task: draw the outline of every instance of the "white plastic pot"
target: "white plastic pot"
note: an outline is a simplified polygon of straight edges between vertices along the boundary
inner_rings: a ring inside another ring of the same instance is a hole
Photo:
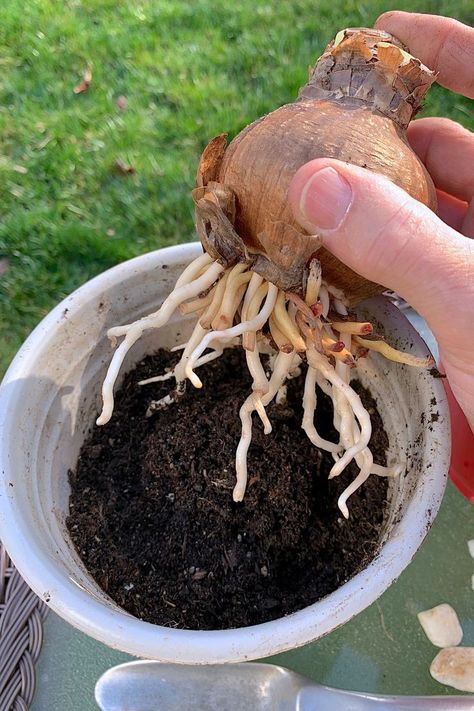
[[[198,243],[158,250],[120,265],[90,281],[58,305],[35,329],[15,358],[0,389],[0,535],[17,567],[34,591],[68,622],[105,644],[132,654],[161,661],[200,664],[247,660],[268,656],[313,641],[344,623],[375,601],[406,567],[423,540],[437,512],[446,483],[450,449],[448,409],[442,384],[425,371],[388,362],[374,353],[359,374],[363,383],[369,382],[390,439],[390,457],[407,461],[407,474],[391,483],[390,506],[379,555],[361,572],[326,598],[285,618],[251,627],[218,631],[190,631],[165,628],[138,620],[118,607],[89,576],[72,545],[65,526],[69,497],[68,469],[75,466],[81,444],[99,409],[101,383],[112,353],[105,334],[108,327],[130,321],[156,309],[168,293],[185,265],[200,252]],[[362,311],[393,344],[419,355],[426,355],[426,346],[402,314],[382,297],[366,303]],[[160,332],[150,332],[132,349],[123,372],[155,348],[181,343],[191,323],[179,316]]]

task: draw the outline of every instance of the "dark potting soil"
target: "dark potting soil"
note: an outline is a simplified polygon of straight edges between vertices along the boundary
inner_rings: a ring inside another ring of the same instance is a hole
[[[232,491],[235,481],[234,456],[240,433],[239,407],[249,392],[250,381],[242,352],[230,349],[218,360],[198,370],[204,384],[202,391],[189,386],[180,401],[146,420],[145,413],[150,401],[169,392],[172,381],[138,387],[137,381],[161,373],[176,360],[176,355],[163,351],[146,359],[127,376],[117,397],[113,419],[106,427],[94,427],[81,451],[76,471],[70,473],[71,491],[68,530],[84,563],[103,590],[125,610],[146,621],[177,628],[212,629],[239,627],[263,622],[294,612],[330,593],[360,570],[376,553],[384,518],[388,481],[373,475],[349,500],[350,520],[344,520],[337,506],[338,496],[359,471],[353,463],[343,475],[329,482],[327,476],[333,462],[330,454],[314,449],[301,428],[303,377],[288,382],[287,406],[272,404],[267,408],[274,432],[266,437],[259,420],[254,414],[253,439],[249,454],[249,481],[243,503],[232,502]],[[372,449],[376,462],[385,464],[386,435],[370,394],[356,385],[373,423]],[[317,429],[323,437],[336,439],[332,426],[332,405],[318,388]]]

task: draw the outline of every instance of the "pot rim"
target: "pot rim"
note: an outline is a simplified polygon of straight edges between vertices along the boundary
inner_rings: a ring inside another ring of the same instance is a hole
[[[252,626],[233,629],[207,631],[172,629],[139,620],[123,610],[112,609],[83,589],[69,577],[41,547],[18,512],[14,488],[9,485],[9,472],[14,466],[9,457],[8,440],[18,426],[8,417],[18,395],[19,382],[33,370],[38,351],[60,326],[63,312],[83,300],[98,297],[112,284],[118,283],[135,270],[139,273],[153,269],[165,262],[170,265],[186,262],[197,256],[200,250],[199,243],[194,242],[153,251],[117,265],[90,280],[57,305],[37,326],[20,349],[7,372],[0,388],[0,468],[3,472],[0,482],[0,536],[15,565],[30,586],[57,614],[82,631],[100,641],[128,653],[167,662],[204,664],[260,658],[304,645],[339,627],[374,602],[398,577],[412,559],[426,535],[438,511],[446,484],[450,452],[449,414],[446,395],[441,380],[433,380],[432,386],[436,396],[440,418],[427,433],[427,441],[433,454],[432,468],[419,479],[401,522],[398,535],[389,537],[370,564],[331,594],[307,607],[282,618]],[[416,347],[426,352],[426,344],[407,320],[406,331]]]

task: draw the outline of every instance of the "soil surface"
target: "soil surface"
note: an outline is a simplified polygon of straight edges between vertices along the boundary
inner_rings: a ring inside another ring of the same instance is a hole
[[[274,431],[266,437],[256,415],[249,457],[249,482],[243,503],[232,502],[235,451],[240,435],[239,407],[249,392],[250,381],[242,351],[229,349],[220,359],[198,370],[205,386],[199,391],[190,386],[179,402],[147,419],[144,415],[151,400],[167,394],[173,381],[139,387],[137,381],[161,373],[176,360],[176,355],[163,351],[146,359],[127,376],[117,397],[113,420],[104,427],[94,427],[82,449],[76,471],[70,472],[71,492],[68,528],[83,562],[101,587],[123,608],[141,619],[167,626],[192,629],[216,629],[238,627],[264,622],[294,612],[330,593],[360,570],[376,553],[383,523],[388,481],[373,475],[349,500],[350,520],[345,522],[337,506],[337,497],[359,471],[353,463],[342,476],[329,482],[327,476],[333,462],[331,455],[314,449],[301,428],[303,377],[288,382],[288,404],[267,407]],[[373,430],[371,445],[375,461],[385,465],[386,435],[370,394],[355,385],[372,416]],[[318,388],[317,428],[323,437],[337,439],[332,427],[332,405]]]

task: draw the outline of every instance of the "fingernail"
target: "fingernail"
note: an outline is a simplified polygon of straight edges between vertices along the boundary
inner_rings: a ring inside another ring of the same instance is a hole
[[[347,180],[331,167],[325,167],[314,174],[305,185],[301,194],[300,209],[305,219],[317,229],[324,230],[334,230],[341,224],[350,206],[352,198],[352,192],[351,187]]]

